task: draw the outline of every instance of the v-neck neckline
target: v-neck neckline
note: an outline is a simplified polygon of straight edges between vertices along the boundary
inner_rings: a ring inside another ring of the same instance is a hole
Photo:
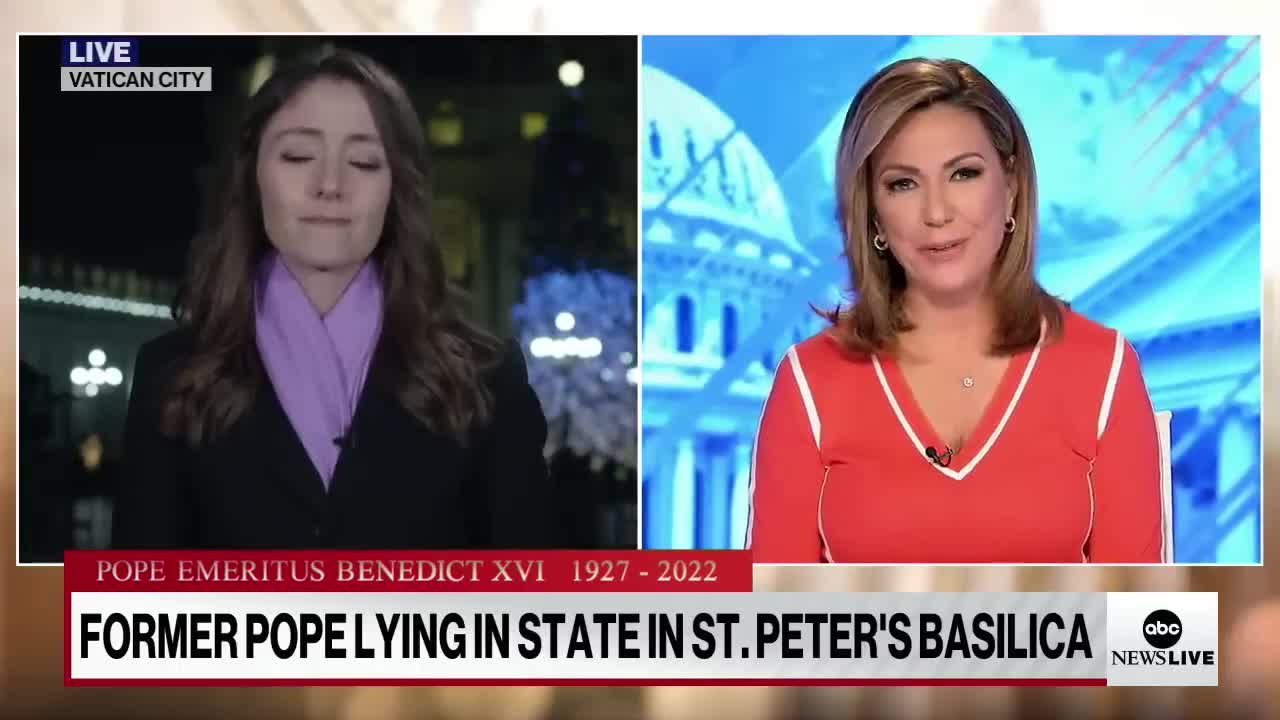
[[[962,448],[951,455],[945,467],[928,458],[925,448],[934,447],[940,452],[948,447],[918,403],[904,374],[895,359],[889,355],[872,355],[872,361],[882,388],[901,426],[919,453],[922,460],[951,479],[963,480],[992,448],[1012,414],[1034,368],[1041,346],[1039,342],[1030,352],[1022,351],[1013,355],[1003,371],[995,391],[991,396]]]
[[[307,474],[301,471],[281,473],[295,480],[304,492],[313,497],[333,497],[338,486],[340,471],[345,463],[349,463],[350,448],[344,445],[340,448],[332,475],[327,483],[307,452],[306,447],[298,430],[290,419],[270,378],[264,371],[260,377],[267,395],[261,399],[269,401],[269,411],[273,415],[282,439],[290,446],[291,460],[282,453],[277,454],[277,459],[307,468]],[[353,411],[345,432],[351,434],[360,420],[370,412],[369,404],[375,401],[374,395],[380,391],[380,384],[386,371],[380,363],[385,359],[383,338],[379,338],[372,352],[365,380],[355,400]]]

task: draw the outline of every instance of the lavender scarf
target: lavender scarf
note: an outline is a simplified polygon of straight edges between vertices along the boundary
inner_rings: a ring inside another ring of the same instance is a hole
[[[326,488],[330,485],[340,449],[335,440],[348,432],[380,332],[383,296],[375,262],[369,259],[360,269],[333,309],[322,317],[316,310],[301,286],[274,251],[264,258],[258,272],[255,301],[256,343],[267,374],[290,421]]]

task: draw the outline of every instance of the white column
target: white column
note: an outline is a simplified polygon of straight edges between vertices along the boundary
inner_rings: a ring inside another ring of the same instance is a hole
[[[670,465],[665,457],[657,456],[652,462],[646,461],[640,467],[636,524],[637,528],[637,548],[647,548],[645,539],[648,525],[647,517],[652,514],[656,517],[667,510],[668,505],[664,506],[664,489],[668,479],[667,472]],[[653,541],[656,546],[661,546],[664,539],[654,536]]]
[[[1220,432],[1218,440],[1218,497],[1223,498],[1236,489],[1240,482],[1252,482],[1252,477],[1244,477],[1250,466],[1258,460],[1259,444],[1256,430],[1236,412],[1229,414]],[[1216,558],[1220,562],[1248,562],[1257,560],[1258,515],[1254,514],[1227,531],[1218,544]],[[1232,503],[1230,507],[1219,505],[1213,522],[1229,514],[1239,503]]]
[[[664,353],[675,352],[675,305],[672,299],[650,307],[648,320],[643,339],[645,353]]]
[[[699,355],[705,355],[715,357],[720,357],[722,353],[722,299],[720,289],[708,288],[698,298],[697,325],[698,336],[694,341]]]
[[[694,517],[696,497],[694,438],[684,437],[678,441],[672,481],[671,511],[672,515],[672,549],[689,549],[693,547],[694,535]]]
[[[734,462],[732,483],[731,538],[730,548],[736,549],[744,547],[750,506],[750,481],[752,445],[755,439],[742,436],[734,449]]]
[[[735,548],[739,540],[733,536],[733,483],[735,478],[734,471],[734,448],[718,442],[713,445],[715,453],[704,447],[703,453],[707,455],[706,470],[704,478],[709,496],[715,498],[715,503],[722,503],[716,513],[719,517],[714,518],[714,524],[717,530],[716,547],[724,549]]]

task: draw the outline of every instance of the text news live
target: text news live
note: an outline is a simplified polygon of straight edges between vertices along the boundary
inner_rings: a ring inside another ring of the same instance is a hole
[[[17,36],[13,501],[13,562],[3,569],[0,708],[16,717],[573,718],[818,717],[1264,717],[1280,712],[1280,587],[1264,565],[1264,346],[1275,345],[1261,224],[1261,37],[1254,35],[549,35],[570,17],[548,5],[533,12],[468,1],[417,12],[328,8],[374,34],[160,34],[108,28]]]

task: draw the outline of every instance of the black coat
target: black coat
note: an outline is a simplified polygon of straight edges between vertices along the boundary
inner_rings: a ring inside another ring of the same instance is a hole
[[[558,501],[542,454],[548,427],[538,400],[529,384],[525,362],[518,346],[510,345],[503,363],[487,377],[494,401],[493,421],[464,446],[449,436],[432,431],[403,408],[387,384],[375,356],[328,492],[264,373],[254,400],[244,414],[216,441],[195,449],[160,432],[159,406],[176,364],[191,345],[189,331],[177,330],[145,344],[138,353],[126,424],[125,471],[119,481],[113,520],[113,545],[118,548],[347,548],[382,549],[547,548],[559,545]]]

